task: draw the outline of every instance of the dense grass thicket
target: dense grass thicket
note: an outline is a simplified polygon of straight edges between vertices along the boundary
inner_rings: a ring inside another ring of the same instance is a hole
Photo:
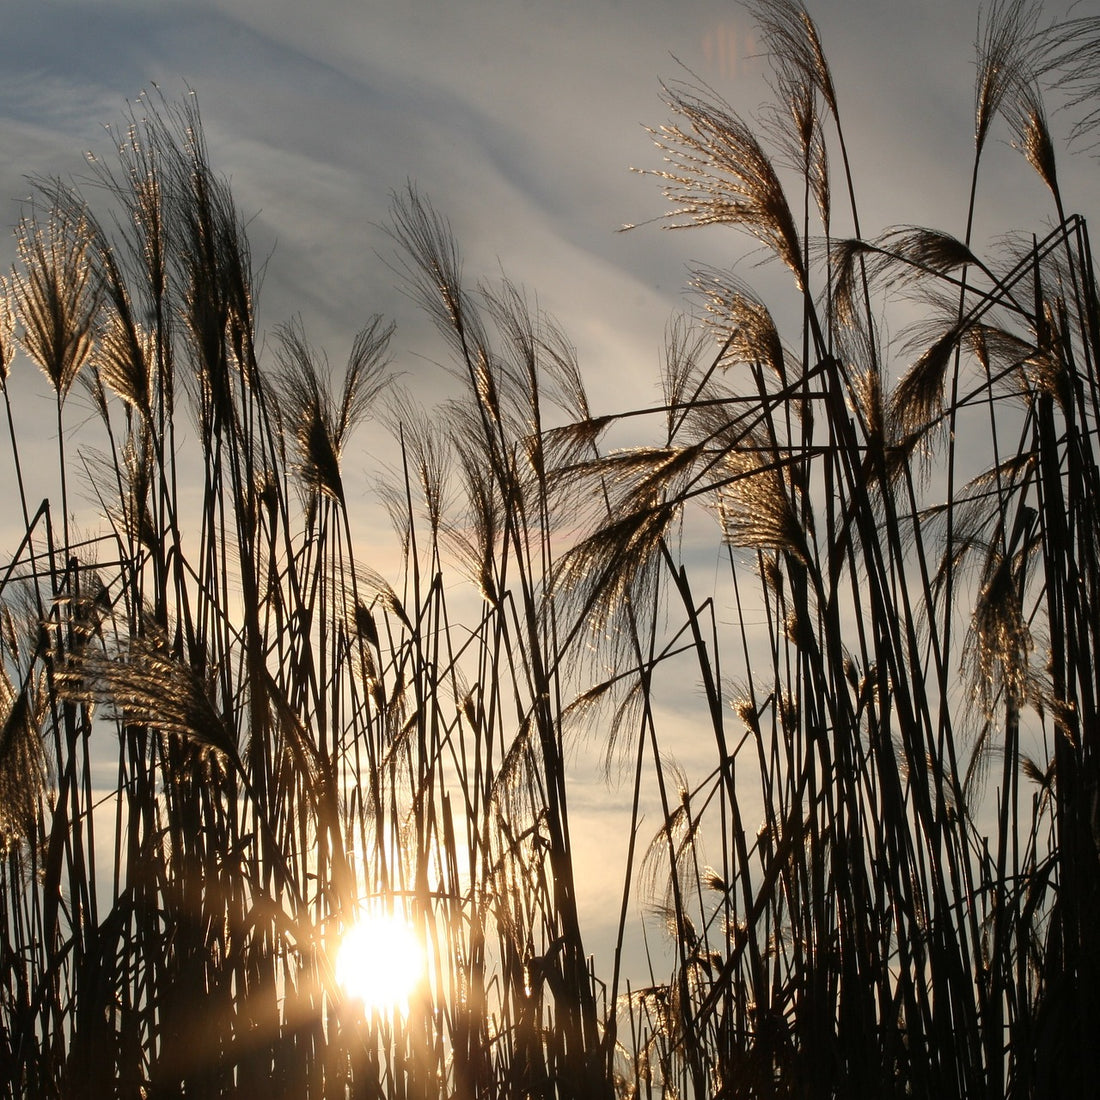
[[[670,123],[654,130],[671,226],[739,226],[790,275],[793,294],[775,311],[728,270],[697,271],[695,313],[669,327],[662,407],[592,414],[569,341],[513,284],[468,284],[446,223],[414,189],[396,198],[390,224],[406,280],[447,341],[456,394],[441,410],[421,411],[388,377],[388,323],[372,319],[336,374],[293,321],[258,348],[249,245],[227,184],[210,165],[194,103],[141,102],[115,160],[95,163],[94,187],[43,181],[17,230],[18,259],[0,298],[0,370],[24,532],[0,571],[0,1090],[9,1097],[971,1097],[1086,1095],[1100,1078],[1100,774],[1097,755],[1100,629],[1100,303],[1084,220],[1064,209],[1042,96],[1052,91],[1096,133],[1100,19],[1047,26],[1022,2],[994,4],[979,31],[971,221],[981,202],[985,145],[1007,134],[1050,190],[1050,208],[983,257],[971,239],[911,225],[862,236],[837,92],[814,25],[797,0],[752,0],[772,69],[773,108],[749,122],[708,87],[667,86]],[[570,825],[568,744],[578,735],[602,738],[635,810],[622,882],[620,948],[647,906],[668,930],[641,985],[616,952],[605,973],[586,954]],[[424,944],[428,968],[405,1011],[371,1012],[344,996],[332,966],[341,937],[367,903],[403,914]],[[400,473],[382,493],[397,539],[386,562],[362,558],[341,463],[368,412],[393,425]],[[56,396],[57,483],[48,500],[27,499],[20,457],[33,412],[14,406],[9,378],[36,365]],[[667,723],[687,683],[706,703],[689,737],[713,745],[710,774],[686,776],[668,760],[684,725]],[[680,535],[692,512],[707,514],[724,571],[696,576]],[[883,334],[899,308],[910,323],[898,339]]]

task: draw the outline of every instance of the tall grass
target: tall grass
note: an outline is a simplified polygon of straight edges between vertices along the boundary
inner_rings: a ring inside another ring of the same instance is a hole
[[[1084,220],[1065,213],[1040,88],[1061,81],[1078,108],[1100,30],[1093,19],[1046,29],[1022,2],[994,6],[980,33],[971,214],[963,238],[915,226],[863,237],[837,92],[816,27],[796,0],[751,5],[773,65],[774,111],[751,123],[707,87],[668,85],[669,123],[655,131],[673,226],[730,225],[752,234],[791,275],[793,296],[780,312],[727,271],[696,273],[697,318],[670,326],[661,407],[592,414],[569,340],[510,283],[469,285],[447,222],[413,189],[396,198],[390,219],[402,275],[447,342],[455,397],[429,415],[388,377],[390,325],[371,318],[336,373],[296,319],[279,329],[261,362],[249,244],[226,182],[211,168],[195,103],[142,102],[115,163],[95,165],[97,207],[59,181],[45,181],[17,231],[18,256],[0,309],[0,369],[25,532],[0,577],[0,834],[0,1077],[9,1096],[1083,1096],[1097,1072],[1097,676],[1098,301]],[[605,974],[587,955],[570,808],[569,738],[577,728],[602,732],[629,781],[631,816],[616,949]],[[428,969],[405,1012],[366,1013],[344,995],[332,967],[341,936],[369,903],[404,915],[424,944]],[[981,259],[972,240],[983,148],[1003,124],[1052,192],[1051,228]],[[362,505],[348,490],[342,459],[369,415],[392,424],[398,469],[382,491],[401,565],[359,559],[354,538]],[[55,397],[59,491],[39,506],[26,495],[9,373],[37,363]],[[667,755],[684,731],[667,725],[686,680],[699,686],[710,774],[687,776]],[[703,580],[678,547],[696,504],[716,518],[724,575]],[[920,317],[905,342],[885,339],[880,321],[899,299]],[[651,423],[651,441],[608,452],[606,431]],[[650,947],[648,979],[626,952],[640,918]],[[90,539],[75,521],[79,484],[102,521]],[[74,390],[96,414],[66,448]]]

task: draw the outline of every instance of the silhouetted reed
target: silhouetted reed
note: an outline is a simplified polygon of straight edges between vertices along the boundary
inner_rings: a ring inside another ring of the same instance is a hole
[[[754,1],[776,101],[753,122],[705,87],[666,85],[670,122],[654,129],[671,227],[731,226],[764,243],[794,279],[791,300],[770,304],[728,271],[701,268],[691,279],[699,314],[669,324],[661,406],[592,414],[569,340],[512,283],[470,284],[446,220],[412,187],[394,200],[391,224],[400,273],[447,343],[454,396],[431,416],[388,378],[390,325],[371,318],[336,372],[296,318],[277,331],[271,363],[260,361],[248,240],[228,186],[210,165],[195,102],[141,101],[113,164],[95,162],[97,211],[77,191],[47,180],[17,231],[18,260],[0,298],[0,372],[25,531],[0,577],[0,1078],[13,1096],[687,1097],[1084,1095],[1097,1073],[1100,877],[1096,824],[1100,479],[1096,448],[1100,314],[1085,222],[1064,212],[1042,91],[1059,86],[1094,129],[1096,20],[1047,27],[1023,0],[992,6],[979,34],[973,185],[964,235],[911,226],[863,237],[835,84],[816,27],[798,0]],[[567,741],[575,729],[598,733],[628,788],[629,838],[610,974],[586,954]],[[405,916],[423,944],[428,966],[405,1011],[357,1010],[332,969],[341,936],[368,903]],[[983,257],[972,238],[983,150],[999,118],[1053,195],[1053,229]],[[60,495],[36,508],[26,495],[9,380],[16,341],[56,396]],[[397,535],[394,561],[361,561],[355,543],[364,515],[342,465],[367,417],[392,426],[397,470],[379,494]],[[722,570],[696,571],[679,542],[695,511],[710,514]],[[79,385],[96,417],[67,452],[64,409]],[[881,322],[899,300],[922,311],[901,340],[886,340]],[[686,737],[713,755],[698,775],[671,759]],[[652,437],[610,452],[602,440],[632,424]],[[73,502],[72,471],[80,470],[99,528]],[[626,948],[640,924],[648,974]],[[702,703],[676,722],[688,682]]]

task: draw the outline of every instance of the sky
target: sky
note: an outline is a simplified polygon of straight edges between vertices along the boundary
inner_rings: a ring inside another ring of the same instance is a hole
[[[383,230],[391,194],[411,180],[452,222],[473,278],[506,272],[529,288],[577,342],[597,406],[615,398],[624,375],[652,388],[664,322],[679,305],[690,259],[727,265],[751,250],[735,232],[666,233],[653,226],[618,234],[617,227],[657,217],[666,208],[656,181],[629,171],[661,163],[642,127],[667,120],[658,82],[695,73],[748,115],[768,96],[751,22],[736,2],[643,0],[469,0],[447,5],[421,0],[320,0],[307,6],[288,0],[5,0],[0,41],[0,222],[14,223],[29,175],[80,173],[85,149],[109,155],[111,139],[104,129],[153,81],[169,99],[196,90],[215,167],[229,177],[259,260],[268,259],[259,322],[269,328],[295,314],[338,361],[359,324],[376,311],[395,317],[401,326],[394,349],[432,355],[421,343],[422,326],[386,264],[394,251]],[[866,232],[903,220],[962,232],[971,134],[973,56],[978,5],[932,0],[859,4],[822,0],[812,7],[829,53],[849,131]],[[1023,225],[1044,193],[1012,149],[995,150],[1013,169],[1002,174],[991,157],[988,230],[1011,227],[999,210],[1023,207]],[[1083,183],[1069,197],[1096,198],[1095,164],[1078,157]],[[415,380],[432,366],[402,354],[402,366]]]
[[[0,270],[15,254],[6,228],[15,224],[32,176],[86,174],[84,151],[109,157],[116,125],[140,93],[155,83],[169,100],[196,91],[214,166],[231,181],[257,260],[267,261],[257,317],[264,332],[299,314],[312,340],[341,363],[355,331],[375,312],[397,320],[393,365],[426,401],[438,391],[443,348],[400,289],[385,225],[392,195],[411,181],[452,222],[471,279],[509,274],[557,319],[576,345],[596,413],[657,400],[661,337],[669,316],[681,306],[691,262],[730,266],[768,293],[785,294],[786,279],[757,264],[751,243],[732,230],[667,234],[652,224],[621,234],[620,225],[655,220],[667,208],[656,180],[629,170],[661,165],[644,127],[668,120],[659,83],[689,77],[711,83],[739,112],[750,116],[769,95],[751,21],[733,0],[312,0],[3,0],[0,23]],[[850,138],[865,234],[903,221],[963,232],[969,180],[977,4],[949,0],[821,0],[810,5],[826,46]],[[976,239],[988,240],[1009,229],[1041,227],[1052,215],[1042,186],[998,128],[989,152]],[[1060,164],[1069,206],[1087,215],[1100,206],[1098,163],[1081,154]],[[44,401],[32,371],[12,378],[16,398]],[[347,460],[367,472],[378,458],[370,437]],[[601,796],[594,789],[583,812],[598,817]],[[1098,14],[1095,0],[1076,13]]]

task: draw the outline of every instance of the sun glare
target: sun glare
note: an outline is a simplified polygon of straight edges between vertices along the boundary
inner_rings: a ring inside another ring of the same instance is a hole
[[[367,912],[346,931],[335,959],[336,980],[348,998],[360,1002],[367,1013],[407,1012],[409,997],[424,974],[424,953],[413,929],[401,915],[381,912]]]

